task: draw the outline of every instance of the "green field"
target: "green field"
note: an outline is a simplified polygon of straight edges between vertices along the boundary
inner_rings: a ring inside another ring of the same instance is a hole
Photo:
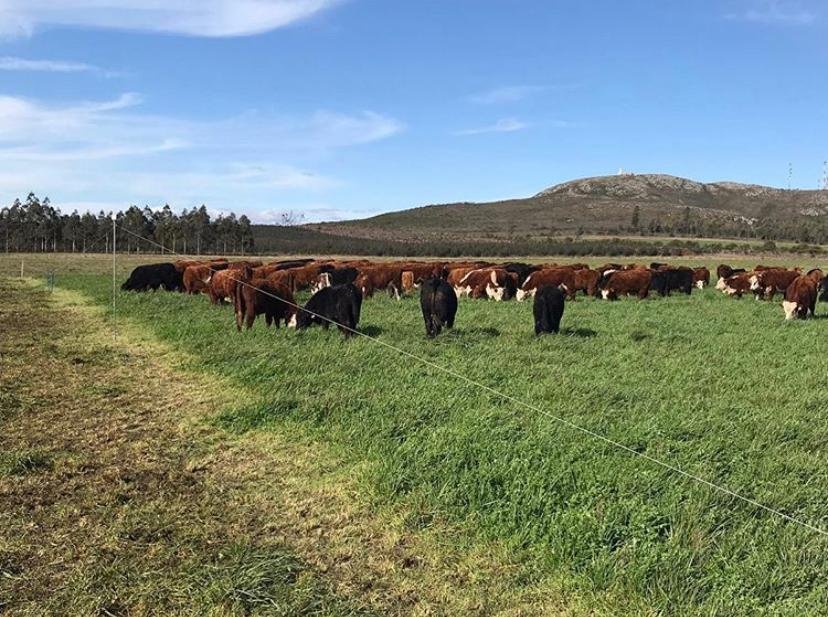
[[[415,297],[396,301],[381,295],[364,302],[360,330],[388,345],[363,337],[344,341],[335,330],[267,330],[260,319],[250,332],[236,333],[230,307],[211,307],[205,298],[162,293],[116,295],[116,327],[136,326],[186,355],[188,369],[234,383],[255,395],[217,411],[208,423],[242,439],[265,433],[295,435],[327,444],[357,470],[358,493],[378,512],[391,507],[406,513],[406,525],[415,533],[445,524],[459,527],[469,547],[498,544],[521,566],[524,586],[553,581],[563,603],[602,614],[729,615],[819,615],[828,612],[828,538],[579,432],[556,420],[560,418],[823,529],[828,529],[828,388],[828,305],[818,305],[816,320],[785,323],[778,302],[736,301],[710,289],[691,295],[609,303],[581,297],[567,305],[560,335],[534,338],[530,303],[461,300],[455,331],[427,341]],[[56,262],[56,286],[83,294],[104,308],[110,305],[112,285],[101,260],[85,263]],[[435,368],[434,364],[543,410],[537,413]],[[14,271],[14,259],[2,261],[4,272]],[[130,266],[121,259],[119,275]]]

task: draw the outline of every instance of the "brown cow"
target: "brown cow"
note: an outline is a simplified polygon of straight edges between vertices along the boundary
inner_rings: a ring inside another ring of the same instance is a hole
[[[451,268],[448,273],[447,282],[451,285],[456,288],[467,274],[479,268],[475,266],[470,266],[466,265],[466,266]]]
[[[819,288],[820,283],[821,284],[825,277],[824,272],[819,268],[815,268],[808,271],[805,275],[811,278],[816,283]]]
[[[556,268],[544,269],[532,273],[517,292],[516,297],[518,301],[522,301],[527,298],[534,296],[538,288],[549,285],[561,287],[571,297],[576,293],[575,273],[570,267],[558,267]]]
[[[290,323],[296,312],[296,302],[289,287],[263,279],[256,278],[249,281],[239,281],[234,296],[234,306],[237,329],[241,331],[243,322],[248,330],[252,326],[256,317],[261,314],[265,315],[266,324],[268,328],[273,322],[278,329],[280,320],[284,320],[286,326]]]
[[[782,306],[786,320],[791,320],[797,318],[806,319],[809,313],[813,316],[817,298],[817,283],[810,277],[801,275],[794,279],[786,290]]]
[[[596,296],[598,292],[598,284],[602,274],[596,270],[586,268],[584,269],[579,269],[574,272],[574,276],[573,287],[571,291],[573,297],[577,291],[583,291],[586,296]]]
[[[751,286],[758,300],[762,296],[768,300],[772,300],[774,296],[778,291],[784,295],[790,284],[801,274],[795,270],[775,269],[767,269],[755,272],[750,278]]]
[[[184,271],[182,279],[185,291],[189,294],[196,294],[206,292],[214,270],[210,265],[194,265],[187,267]]]
[[[455,291],[459,297],[466,295],[476,298],[487,297],[496,301],[508,300],[515,296],[517,288],[517,274],[509,272],[502,268],[483,268],[469,271],[455,287]]]
[[[212,304],[223,304],[225,300],[234,303],[237,282],[252,279],[252,272],[251,267],[247,266],[243,268],[229,268],[214,273],[210,279],[208,287],[208,294]]]
[[[377,266],[362,268],[354,283],[354,284],[362,293],[364,297],[370,297],[374,294],[376,290],[387,290],[399,300],[402,287],[402,269],[397,266],[375,265]]]
[[[709,285],[711,276],[710,270],[705,267],[699,267],[693,269],[693,283],[698,289],[702,289]]]
[[[607,277],[601,290],[602,297],[607,300],[615,300],[622,295],[637,295],[639,299],[644,299],[648,297],[652,276],[652,270],[641,268],[640,269],[624,270],[614,272]]]
[[[236,270],[241,270],[247,267],[252,268],[262,267],[263,263],[259,260],[254,260],[250,261],[246,260],[241,260],[243,261],[231,262],[228,264],[227,269]]]

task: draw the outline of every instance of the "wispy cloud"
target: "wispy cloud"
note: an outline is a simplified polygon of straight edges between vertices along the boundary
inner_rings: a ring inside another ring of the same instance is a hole
[[[337,179],[320,170],[338,149],[357,147],[391,137],[405,128],[401,122],[372,110],[350,114],[325,109],[305,116],[278,116],[254,111],[215,121],[194,121],[144,112],[142,96],[128,92],[110,99],[56,104],[0,94],[0,204],[33,190],[51,196],[57,205],[121,203],[157,204],[167,202],[182,207],[204,204],[246,211],[251,217],[262,208],[279,201],[300,202],[340,185]]]
[[[488,91],[475,94],[469,97],[469,100],[475,103],[487,105],[494,104],[501,104],[521,101],[529,97],[534,94],[544,90],[545,88],[540,86],[524,85],[519,86],[509,86],[496,88]]]
[[[0,70],[5,71],[51,72],[62,73],[80,73],[84,72],[105,73],[109,73],[96,66],[79,62],[59,60],[41,60],[29,59],[17,57],[6,56],[0,58]]]
[[[725,14],[726,19],[739,20],[757,23],[770,24],[807,25],[814,23],[818,17],[816,13],[803,7],[799,3],[783,0],[755,0],[747,8],[740,12]]]
[[[158,0],[3,0],[0,4],[0,33],[9,36],[28,36],[42,26],[74,26],[171,33],[192,36],[221,37],[255,35],[276,29],[310,17],[337,4],[340,0],[170,0],[162,2]]]
[[[462,130],[455,132],[455,135],[464,136],[475,135],[489,133],[505,133],[519,131],[528,127],[529,125],[515,118],[502,118],[493,124],[476,128]]]

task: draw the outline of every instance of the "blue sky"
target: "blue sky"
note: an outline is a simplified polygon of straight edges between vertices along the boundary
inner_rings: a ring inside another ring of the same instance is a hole
[[[594,0],[0,0],[0,202],[5,204],[33,190],[66,210],[169,204],[177,209],[205,203],[214,211],[234,211],[266,223],[285,210],[303,211],[308,221],[348,218],[431,203],[525,196],[567,179],[627,171],[669,173],[706,181],[727,180],[787,186],[789,162],[793,165],[793,186],[816,189],[828,151],[828,6],[816,0],[626,1]]]

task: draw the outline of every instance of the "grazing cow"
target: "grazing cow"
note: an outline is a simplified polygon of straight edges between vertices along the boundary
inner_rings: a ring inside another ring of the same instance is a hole
[[[815,268],[808,271],[805,275],[814,280],[818,287],[819,287],[825,278],[824,272],[819,268]]]
[[[425,280],[429,278],[446,278],[448,274],[448,270],[445,263],[440,262],[406,262],[397,264],[403,271],[412,272],[413,286],[418,286]]]
[[[656,291],[663,297],[670,295],[670,291],[679,290],[690,296],[693,285],[693,272],[690,268],[684,267],[668,267],[652,271],[651,282],[651,289]]]
[[[177,291],[183,289],[183,284],[182,275],[175,267],[173,263],[159,263],[161,264],[142,265],[135,268],[132,272],[127,280],[122,284],[121,289],[125,291],[136,291],[141,292],[151,290],[156,290],[163,287],[167,291]]]
[[[717,289],[720,289],[725,295],[734,296],[740,299],[743,294],[751,291],[751,273],[745,272],[741,272],[720,280],[717,284]]]
[[[570,267],[559,267],[556,268],[540,270],[531,274],[517,292],[516,299],[520,301],[533,296],[540,287],[545,286],[554,286],[561,287],[572,298],[576,292],[575,273]]]
[[[587,268],[574,271],[573,287],[569,292],[573,297],[577,291],[583,291],[586,296],[598,296],[598,284],[602,274],[596,270]]]
[[[469,295],[473,298],[487,297],[496,301],[509,300],[514,297],[517,290],[517,275],[500,268],[484,268],[471,271],[465,275],[459,284],[454,287],[458,296]]]
[[[281,284],[273,283],[266,279],[255,278],[248,281],[237,281],[234,296],[234,307],[237,329],[241,331],[243,322],[248,330],[253,324],[258,315],[264,314],[268,328],[273,322],[278,329],[280,319],[287,325],[295,319],[296,303],[290,288]]]
[[[214,273],[210,279],[207,291],[212,304],[223,304],[226,300],[235,305],[234,299],[237,282],[252,279],[252,269],[249,265],[242,268],[229,268]]]
[[[720,264],[717,268],[716,272],[717,276],[717,282],[716,289],[724,290],[724,281],[732,276],[746,272],[744,268],[735,269],[726,264]]]
[[[640,299],[644,299],[648,297],[652,276],[652,272],[648,269],[643,269],[624,270],[612,272],[603,282],[601,289],[601,294],[604,299],[609,300],[616,300],[622,295],[636,295]]]
[[[355,333],[359,321],[362,299],[362,295],[359,289],[353,284],[347,284],[323,288],[314,294],[294,318],[293,322],[297,329],[305,329],[314,324],[322,325],[326,329],[332,324],[337,326],[346,338]]]
[[[694,269],[693,270],[693,283],[697,288],[702,289],[710,284],[711,274],[709,269],[705,267],[699,267]]]
[[[443,327],[453,328],[458,305],[457,296],[452,286],[440,278],[430,278],[422,283],[420,291],[420,303],[427,336],[431,338],[439,335]]]
[[[185,291],[189,294],[196,294],[206,292],[210,281],[215,270],[209,265],[197,265],[195,266],[188,266],[184,271],[182,279]]]
[[[345,267],[339,267],[329,271],[320,273],[311,287],[311,292],[314,293],[325,287],[349,283],[353,283],[359,274],[359,271],[354,267],[347,266]]]
[[[480,268],[472,266],[463,266],[461,267],[453,267],[449,269],[448,275],[446,281],[456,289],[460,284],[460,283],[467,274]]]
[[[786,320],[791,320],[797,318],[806,319],[809,313],[813,316],[817,298],[817,283],[810,277],[801,275],[794,279],[786,290],[782,306]]]
[[[387,290],[390,294],[399,299],[402,288],[402,272],[401,268],[394,266],[378,265],[378,266],[362,268],[354,283],[364,297],[372,297],[376,290]]]
[[[402,290],[405,294],[415,288],[415,273],[409,270],[404,270],[401,274],[401,284]]]
[[[514,273],[517,277],[517,285],[521,286],[532,273],[541,269],[541,267],[537,265],[532,265],[516,262],[514,263],[507,263],[502,266],[507,272]]]
[[[756,272],[750,277],[751,287],[757,298],[763,297],[768,300],[772,300],[777,291],[785,295],[787,289],[790,285],[801,273],[793,270],[777,269],[767,269]]]
[[[550,285],[545,285],[538,288],[534,298],[533,309],[536,336],[545,333],[558,333],[561,319],[565,308],[565,294],[559,287]]]

